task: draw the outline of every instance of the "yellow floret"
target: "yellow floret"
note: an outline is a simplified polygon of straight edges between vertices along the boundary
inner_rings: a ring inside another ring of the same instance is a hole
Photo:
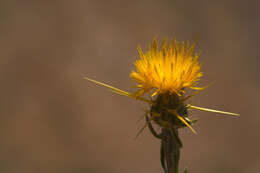
[[[158,47],[157,41],[155,38],[152,45],[145,54],[140,47],[138,47],[139,57],[140,59],[136,60],[134,64],[137,70],[131,72],[130,77],[134,79],[138,83],[136,87],[140,89],[136,92],[136,96],[140,96],[147,92],[155,89],[152,95],[153,96],[159,93],[164,93],[166,92],[175,93],[179,95],[183,94],[185,88],[187,87],[193,89],[202,89],[195,86],[202,75],[201,69],[201,65],[198,61],[198,54],[194,55],[195,42],[190,46],[188,41],[186,45],[182,41],[181,45],[175,40],[173,45],[171,40],[169,46],[167,45],[167,41],[163,41],[161,50]]]

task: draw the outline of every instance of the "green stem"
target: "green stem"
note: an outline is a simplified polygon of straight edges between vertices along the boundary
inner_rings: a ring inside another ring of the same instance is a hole
[[[182,144],[179,138],[177,129],[169,129],[163,128],[161,133],[162,139],[161,147],[162,147],[161,155],[164,154],[161,157],[161,161],[163,156],[164,157],[165,163],[166,161],[166,166],[165,173],[178,173],[178,169],[180,156],[180,149],[182,146]]]

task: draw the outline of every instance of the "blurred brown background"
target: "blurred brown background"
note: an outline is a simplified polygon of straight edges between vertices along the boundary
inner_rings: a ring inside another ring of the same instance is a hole
[[[184,145],[181,158],[181,168],[188,167],[191,173],[260,173],[259,104],[260,95],[259,66],[260,14],[258,10],[260,3],[256,1],[229,0],[215,1],[198,0],[194,1],[162,0],[139,1],[135,0],[80,0],[76,1],[68,0],[35,0],[0,0],[0,86],[1,90],[0,101],[0,173],[130,173],[137,172],[162,173],[159,160],[159,142],[146,130],[134,141],[134,137],[145,121],[137,122],[147,105],[128,98],[116,95],[83,79],[83,75],[132,92],[133,81],[128,77],[137,56],[136,46],[140,43],[144,49],[155,36],[163,38],[176,36],[178,40],[193,40],[198,36],[198,49],[203,51],[200,60],[203,64],[204,78],[200,81],[203,86],[215,80],[214,84],[193,99],[195,105],[239,113],[241,117],[237,118],[193,110],[192,115],[201,119],[194,127],[199,132],[196,136],[187,129],[180,131]]]

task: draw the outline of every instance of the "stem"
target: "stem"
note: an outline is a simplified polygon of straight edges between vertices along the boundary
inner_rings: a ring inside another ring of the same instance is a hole
[[[179,138],[177,129],[169,129],[163,128],[162,131],[162,142],[161,144],[163,156],[165,160],[166,164],[166,166],[165,173],[178,173],[178,168],[180,156],[180,149],[182,146],[182,144]]]

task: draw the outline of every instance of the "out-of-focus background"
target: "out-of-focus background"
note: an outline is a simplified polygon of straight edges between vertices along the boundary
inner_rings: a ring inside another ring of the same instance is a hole
[[[118,0],[65,0],[61,1],[55,0],[1,0],[0,5],[0,153],[0,173],[124,173],[143,172],[156,173],[163,172],[159,160],[159,142],[146,129],[135,141],[134,137],[144,124],[144,120],[137,122],[148,106],[139,102],[113,93],[82,79],[84,75],[128,91],[133,91],[133,82],[128,75],[134,67],[133,63],[137,57],[136,47],[139,43],[145,49],[155,36],[161,39],[175,37],[179,40],[194,40],[198,37],[198,51],[203,50],[199,60],[203,63],[204,78],[200,81],[202,87],[213,81],[215,83],[191,100],[194,105],[240,113],[241,117],[237,118],[199,111],[192,111],[192,116],[200,119],[195,126],[198,134],[194,135],[187,129],[181,130],[180,135],[184,143],[180,165],[181,169],[188,167],[190,173],[260,173],[259,101],[260,97],[259,86],[260,88],[259,71],[260,59],[259,55],[260,25],[259,1],[226,0],[216,1],[208,1],[152,0],[146,1],[130,0],[126,1]]]

